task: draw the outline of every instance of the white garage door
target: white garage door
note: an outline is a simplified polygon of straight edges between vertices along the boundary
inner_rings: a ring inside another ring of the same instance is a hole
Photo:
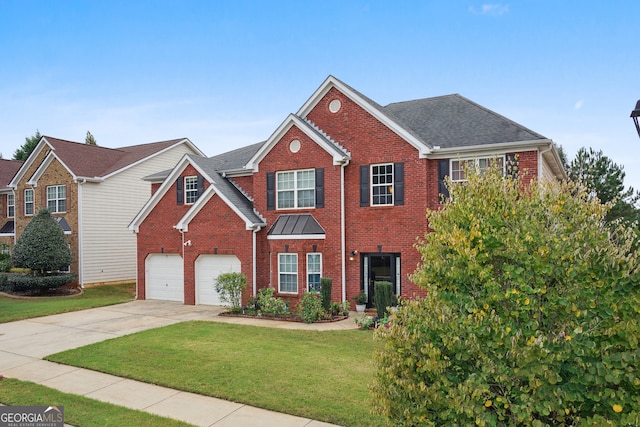
[[[234,255],[200,255],[197,259],[195,263],[196,299],[196,304],[205,305],[222,305],[218,293],[215,291],[214,284],[216,278],[222,273],[241,272],[241,261]]]
[[[184,302],[184,285],[183,264],[181,256],[177,254],[151,254],[146,258],[145,265],[146,289],[146,299],[177,301]]]

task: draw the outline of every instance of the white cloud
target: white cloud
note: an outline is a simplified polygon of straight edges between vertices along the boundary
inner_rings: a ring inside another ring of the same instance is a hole
[[[584,100],[582,98],[575,103],[574,108],[577,110],[581,109],[584,104]]]
[[[478,9],[472,6],[469,9],[472,13],[482,15],[496,16],[500,16],[505,14],[509,12],[509,6],[500,4],[484,4]]]

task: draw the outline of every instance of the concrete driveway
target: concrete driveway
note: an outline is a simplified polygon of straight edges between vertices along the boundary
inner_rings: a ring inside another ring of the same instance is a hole
[[[207,320],[272,327],[303,329],[349,329],[356,328],[353,319],[333,323],[308,325],[298,323],[219,317],[222,307],[204,306],[189,306],[178,303],[147,300],[37,318],[0,324],[0,373],[6,377],[34,382],[69,393],[82,395],[87,397],[184,421],[199,426],[232,427],[255,426],[309,427],[332,426],[326,423],[265,410],[241,404],[166,388],[83,369],[40,360],[46,355],[145,330],[190,320]]]

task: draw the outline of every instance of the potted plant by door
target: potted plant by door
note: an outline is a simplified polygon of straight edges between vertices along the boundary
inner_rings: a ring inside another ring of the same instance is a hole
[[[356,306],[356,310],[358,313],[362,313],[365,311],[367,302],[367,298],[366,294],[362,291],[355,297]]]

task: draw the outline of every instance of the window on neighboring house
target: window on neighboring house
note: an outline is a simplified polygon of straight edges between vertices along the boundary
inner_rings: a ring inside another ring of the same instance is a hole
[[[15,215],[15,198],[14,194],[7,194],[7,217],[12,219]]]
[[[25,189],[24,194],[24,211],[26,216],[30,216],[34,214],[34,201],[33,199],[34,193],[33,189]]]
[[[470,169],[474,168],[482,172],[495,165],[501,169],[504,176],[505,171],[504,164],[505,166],[504,156],[495,156],[493,157],[483,157],[472,159],[461,159],[451,160],[451,182],[460,182],[467,181],[467,174]]]
[[[280,293],[298,293],[298,265],[297,263],[298,259],[297,254],[291,254],[286,253],[278,255],[278,271],[279,279],[278,288]]]
[[[189,176],[184,178],[185,204],[194,204],[198,197],[198,176]]]
[[[55,186],[48,186],[46,190],[47,192],[47,208],[51,213],[62,212],[66,212],[66,185],[57,185]]]
[[[320,291],[320,279],[322,272],[322,253],[307,253],[307,275],[308,291]]]
[[[371,165],[371,195],[372,205],[393,205],[394,203],[393,195],[394,179],[394,165],[392,164]]]
[[[302,208],[315,207],[315,169],[304,170],[281,172],[276,172],[277,204],[278,209]]]

